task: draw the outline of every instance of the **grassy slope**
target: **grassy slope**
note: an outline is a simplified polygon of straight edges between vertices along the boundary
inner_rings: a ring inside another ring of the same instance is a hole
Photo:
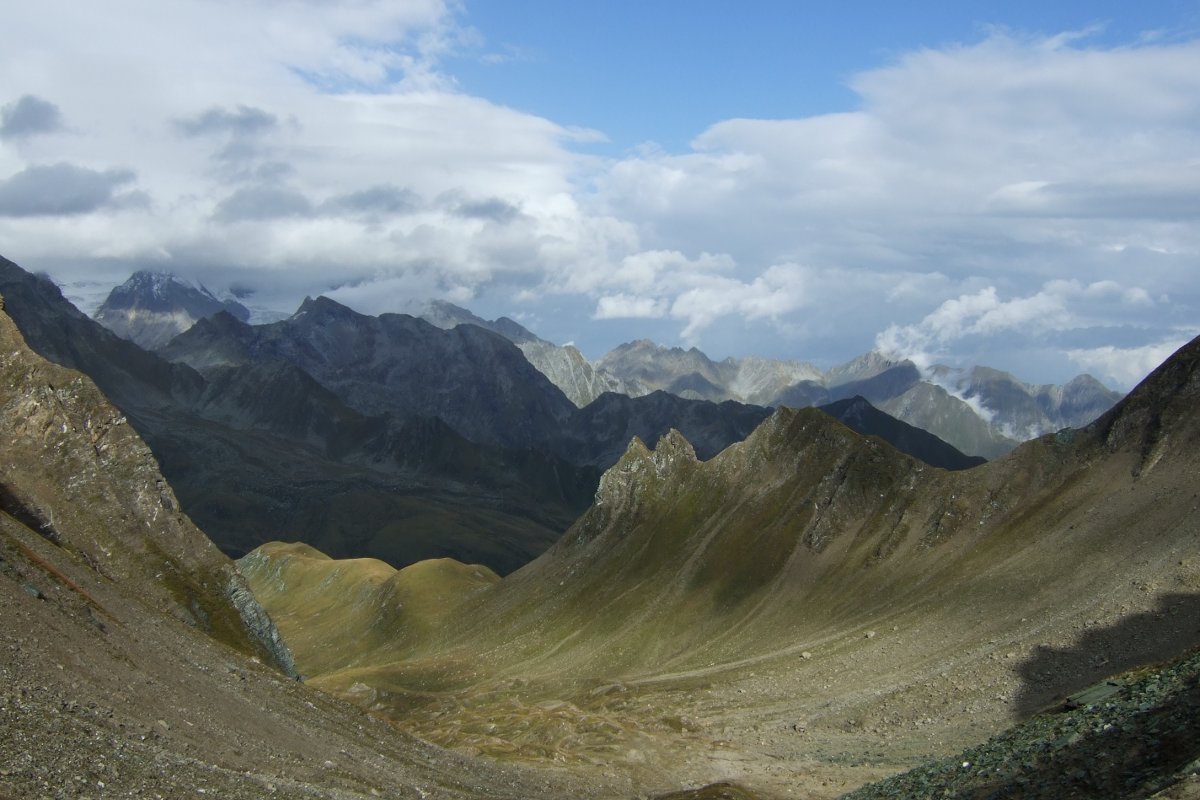
[[[834,793],[930,754],[947,753],[1117,669],[1173,654],[1200,641],[1198,603],[1175,603],[1178,614],[1159,613],[1164,598],[1200,594],[1200,524],[1196,494],[1196,345],[1128,401],[1085,431],[1042,438],[991,464],[956,474],[924,467],[811,411],[780,411],[744,442],[701,464],[678,437],[668,437],[651,453],[637,443],[604,478],[595,505],[551,552],[503,581],[471,594],[402,663],[361,650],[356,668],[321,675],[322,684],[391,712],[438,741],[513,756],[622,763],[652,786],[671,779],[738,777],[773,792],[802,779],[815,796]],[[1094,631],[1109,631],[1082,657],[1058,659]]]

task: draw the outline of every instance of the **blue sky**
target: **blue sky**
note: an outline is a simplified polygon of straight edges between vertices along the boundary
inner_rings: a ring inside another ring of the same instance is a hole
[[[368,313],[412,310],[431,298],[448,299],[489,317],[510,315],[552,342],[575,342],[591,359],[636,337],[700,348],[715,358],[751,354],[834,365],[874,348],[924,364],[989,364],[1033,381],[1063,381],[1084,370],[1126,389],[1200,328],[1200,2],[1044,3],[552,2],[548,0],[173,0],[49,1],[0,7],[8,45],[0,55],[0,254],[58,279],[82,305],[138,268],[168,269],[219,290],[237,286],[256,307],[291,312],[305,295],[326,294]]]
[[[466,4],[463,20],[479,32],[479,48],[447,64],[464,91],[571,125],[599,130],[609,141],[602,151],[616,153],[649,142],[677,151],[715,121],[736,117],[785,119],[854,109],[860,100],[847,83],[858,72],[884,65],[910,51],[977,41],[997,26],[1028,34],[1091,30],[1093,42],[1118,46],[1157,32],[1166,37],[1190,36],[1200,31],[1200,5],[1195,2],[913,2],[902,5],[876,2],[713,2],[613,0],[595,3],[554,0],[483,0]]]

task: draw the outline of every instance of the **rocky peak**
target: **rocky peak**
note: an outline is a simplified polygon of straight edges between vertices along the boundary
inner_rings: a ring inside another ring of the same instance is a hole
[[[595,497],[596,506],[616,506],[654,486],[674,483],[683,472],[700,463],[690,442],[677,429],[671,429],[661,437],[653,451],[646,447],[641,438],[634,436],[619,461],[602,475]]]
[[[96,313],[95,319],[118,335],[148,349],[155,349],[164,345],[177,335],[187,330],[199,320],[222,311],[229,313],[243,321],[249,320],[250,311],[234,299],[220,299],[201,284],[187,281],[167,272],[140,271],[134,273],[125,283],[113,289]]]
[[[316,298],[306,296],[298,309],[290,319],[295,320],[306,318],[312,321],[328,319],[354,319],[362,316],[349,307],[342,304],[325,296],[321,295]]]
[[[660,478],[664,477],[675,470],[679,464],[697,464],[697,458],[694,448],[677,429],[673,428],[660,438],[653,452],[653,462],[657,473]]]

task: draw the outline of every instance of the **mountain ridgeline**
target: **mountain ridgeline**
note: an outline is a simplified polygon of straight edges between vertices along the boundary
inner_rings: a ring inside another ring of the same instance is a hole
[[[643,339],[618,346],[593,364],[572,347],[559,347],[540,339],[509,318],[488,321],[452,304],[436,301],[419,314],[440,328],[469,323],[495,331],[514,342],[534,365],[562,389],[577,406],[585,406],[607,391],[637,397],[659,390],[681,397],[718,403],[729,401],[769,407],[823,406],[860,396],[892,417],[929,432],[968,455],[993,458],[1006,453],[1022,441],[1064,428],[1084,426],[1112,406],[1122,396],[1083,374],[1063,386],[1026,384],[1009,374],[985,367],[958,369],[937,365],[922,372],[911,361],[890,359],[873,352],[824,371],[808,363],[750,356],[713,361],[697,349],[668,348]]]
[[[986,464],[947,470],[962,453],[873,409],[869,397],[940,389],[966,407],[1010,385],[1003,376],[933,374],[874,355],[789,388],[854,387],[825,410],[691,400],[661,389],[636,397],[604,392],[581,409],[545,378],[532,395],[474,396],[457,382],[479,380],[499,393],[531,372],[508,336],[465,324],[449,331],[400,314],[369,318],[318,298],[287,320],[256,327],[221,312],[172,342],[173,362],[114,335],[67,304],[54,286],[0,259],[0,424],[5,444],[0,474],[0,795],[318,797],[719,798],[980,796],[1132,798],[1189,796],[1200,757],[1200,496],[1200,338],[1183,348],[1094,422],[1043,435]],[[1092,391],[1086,381],[1027,394],[1043,415],[1083,413]],[[271,535],[310,543],[263,543],[232,564],[188,518],[206,515],[232,551]],[[510,428],[477,442],[458,429],[484,416]],[[312,544],[338,555],[388,551],[391,560],[331,558]],[[932,757],[935,764],[863,788]],[[548,549],[528,562],[539,530]]]
[[[1001,459],[962,472],[934,469],[813,409],[778,409],[744,440],[702,461],[684,436],[672,430],[652,450],[636,439],[602,478],[593,505],[547,553],[501,581],[477,580],[438,604],[439,625],[404,626],[405,604],[374,603],[374,625],[407,631],[406,635],[313,642],[304,635],[312,607],[357,614],[318,587],[312,554],[272,545],[242,559],[242,568],[279,622],[317,685],[400,720],[440,744],[516,758],[575,764],[619,763],[648,784],[665,780],[738,780],[766,796],[784,796],[800,787],[817,797],[833,797],[829,774],[852,786],[896,770],[916,758],[948,755],[1121,671],[1178,657],[1200,644],[1200,517],[1195,480],[1200,448],[1200,339],[1173,356],[1127,398],[1090,425],[1029,441]],[[1097,722],[1068,740],[1044,741],[1043,752],[1073,747],[1097,753],[1084,777],[1054,776],[1055,784],[1095,786],[1077,796],[1106,797],[1130,757],[1108,749]],[[1200,750],[1193,741],[1169,760],[1143,759],[1138,787],[1166,786]],[[1160,724],[1161,736],[1185,735],[1196,714],[1172,711]],[[1037,768],[1007,766],[1010,781]],[[1133,713],[1158,713],[1162,696]]]
[[[116,336],[71,307],[54,285],[2,260],[0,289],[10,300],[13,318],[33,348],[49,359],[90,375],[149,443],[187,512],[228,553],[237,556],[266,541],[286,537],[305,540],[336,556],[373,556],[397,565],[443,556],[484,563],[504,574],[546,549],[590,502],[601,470],[624,448],[631,431],[656,436],[677,424],[716,452],[747,434],[769,411],[735,406],[726,409],[671,396],[638,398],[631,413],[601,415],[580,426],[573,421],[581,412],[503,337],[470,325],[447,331],[406,315],[363,316],[324,298],[308,301],[291,319],[254,327],[223,311],[200,322],[162,351],[174,362]]]
[[[617,460],[633,436],[652,442],[671,428],[680,430],[704,459],[741,440],[770,413],[770,409],[687,389],[663,377],[686,367],[700,377],[683,382],[724,384],[741,397],[793,396],[805,386],[804,404],[837,398],[907,403],[919,392],[949,393],[922,381],[910,363],[892,364],[872,355],[824,375],[800,363],[745,359],[714,364],[697,351],[670,351],[642,342],[622,347],[593,368],[575,349],[552,346],[507,318],[488,322],[448,303],[432,303],[422,312],[430,321],[402,314],[362,315],[327,298],[307,299],[293,316],[268,324],[250,325],[244,311],[202,289],[160,274],[139,273],[113,292],[100,319],[198,321],[152,353],[108,334],[62,300],[61,295],[6,262],[0,277],[29,299],[16,315],[33,347],[53,359],[91,374],[146,437],[188,512],[228,554],[241,555],[262,542],[282,537],[301,539],[335,556],[371,556],[401,566],[425,558],[449,556],[507,573],[542,552],[588,506],[601,471]],[[850,410],[836,405],[831,411],[859,432],[875,434],[932,465],[955,469],[979,463],[935,438],[866,408],[861,400]],[[908,410],[969,423],[959,429],[981,430],[982,421],[965,402],[957,400]]]

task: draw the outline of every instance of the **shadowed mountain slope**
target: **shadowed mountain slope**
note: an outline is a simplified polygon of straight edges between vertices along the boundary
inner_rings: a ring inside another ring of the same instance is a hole
[[[863,436],[877,436],[890,443],[893,447],[930,465],[953,470],[970,468],[985,463],[986,459],[976,456],[968,456],[925,430],[905,423],[877,409],[860,395],[818,407],[823,411]]]
[[[217,365],[240,366],[254,363],[285,362],[301,369],[355,410],[367,415],[436,416],[472,442],[513,447],[546,447],[576,407],[505,338],[468,324],[447,331],[408,315],[384,314],[378,317],[364,316],[327,298],[307,299],[292,318],[262,326],[239,325],[228,315],[212,323],[203,321],[161,351],[169,359],[201,368]]]
[[[440,328],[450,329],[463,324],[476,325],[504,336],[518,347],[530,363],[561,389],[574,404],[582,409],[607,391],[632,396],[645,395],[649,391],[635,383],[629,384],[611,375],[602,368],[591,363],[572,345],[559,346],[538,337],[516,322],[506,317],[491,321],[482,319],[468,310],[443,301],[433,301],[417,315]]]
[[[1155,610],[1168,594],[1200,594],[1200,513],[1196,492],[1200,447],[1200,340],[1186,346],[1096,424],[1027,442],[1005,458],[959,473],[930,468],[873,439],[864,439],[817,410],[778,410],[743,441],[702,462],[679,433],[667,434],[652,452],[636,440],[602,479],[592,507],[547,554],[502,581],[469,593],[433,635],[379,655],[359,651],[355,666],[314,676],[318,684],[405,719],[436,741],[506,754],[583,761],[626,751],[625,768],[650,787],[667,780],[741,780],[768,794],[801,787],[824,798],[928,756],[951,753],[1000,729],[1027,711],[1083,688],[1105,674],[1170,656],[1200,644],[1200,620],[1158,617]],[[1090,661],[1034,675],[1021,667],[1103,625],[1118,631]],[[549,717],[560,731],[531,738],[520,732]],[[1118,624],[1140,614],[1144,625]]]
[[[37,353],[90,375],[149,443],[185,509],[228,554],[239,555],[264,542],[283,537],[302,537],[338,556],[369,555],[400,564],[441,556],[485,561],[498,571],[511,571],[547,548],[586,505],[599,474],[593,468],[570,465],[548,453],[473,444],[436,419],[365,414],[352,408],[299,367],[279,359],[242,364],[217,350],[203,372],[162,359],[117,336],[74,309],[53,285],[0,258],[0,293],[7,295],[13,319]],[[226,313],[194,327],[197,336],[225,325],[237,333],[249,328]],[[236,335],[217,339],[232,348],[241,341]]]

